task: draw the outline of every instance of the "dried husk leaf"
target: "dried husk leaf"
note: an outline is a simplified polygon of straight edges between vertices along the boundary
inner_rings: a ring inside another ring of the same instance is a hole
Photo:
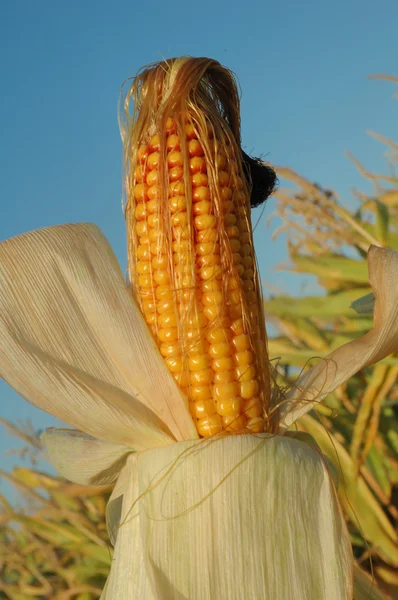
[[[398,350],[398,253],[391,250],[371,245],[368,254],[369,279],[376,299],[373,329],[363,336],[344,345],[330,353],[326,358],[310,369],[302,376],[298,380],[295,386],[287,396],[287,401],[280,408],[280,421],[283,428],[288,427],[313,407],[315,403],[320,401],[359,370],[381,360],[390,354]]]
[[[0,243],[0,375],[21,395],[34,404],[83,431],[100,439],[123,444],[138,450],[170,443],[174,440],[195,439],[197,435],[184,397],[165,366],[138,308],[127,289],[116,259],[108,243],[98,228],[88,223],[50,228],[22,235]]]
[[[128,455],[134,451],[123,445],[101,441],[77,430],[49,428],[41,436],[41,440],[47,452],[51,462],[61,475],[72,482],[84,485],[102,485],[114,483],[123,467]]]
[[[123,499],[120,522],[111,573],[103,599],[126,598],[181,600],[213,600],[218,597],[233,600],[274,599],[283,600],[353,600],[353,562],[350,542],[328,470],[320,454],[298,440],[261,434],[257,436],[229,436],[208,441],[186,442],[131,455],[123,471]]]
[[[145,552],[144,543],[141,531],[141,521],[140,517],[141,505],[135,503],[140,494],[139,490],[137,460],[138,454],[134,454],[129,457],[116,485],[107,507],[107,525],[110,538],[115,547],[112,559],[111,571],[100,600],[130,599],[157,600],[161,598],[153,593],[151,583],[146,571],[146,562],[148,558]],[[120,525],[128,517],[128,524]],[[172,560],[171,554],[168,560]]]
[[[116,546],[116,540],[121,519],[124,494],[130,489],[131,485],[129,481],[130,470],[125,465],[121,471],[118,477],[106,507],[106,523],[109,536],[112,545]],[[133,477],[130,478],[133,482]]]

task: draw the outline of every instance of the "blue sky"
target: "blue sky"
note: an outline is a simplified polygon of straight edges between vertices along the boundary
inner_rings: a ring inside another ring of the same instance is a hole
[[[352,186],[365,186],[344,153],[347,148],[365,163],[383,171],[382,147],[364,134],[368,128],[398,139],[397,105],[392,98],[393,85],[366,79],[374,72],[397,74],[398,50],[396,31],[398,8],[397,0],[333,0],[285,0],[244,3],[202,0],[200,4],[171,0],[164,2],[71,0],[60,2],[45,0],[3,0],[0,4],[0,201],[1,205],[0,240],[33,229],[66,222],[89,221],[96,223],[105,231],[123,267],[125,263],[125,237],[121,201],[121,146],[117,123],[117,102],[121,83],[146,63],[184,54],[214,57],[237,73],[242,91],[242,132],[245,151],[265,157],[274,164],[291,166],[311,179],[336,189],[347,203]],[[256,230],[256,245],[263,279],[291,293],[298,290],[298,280],[274,271],[275,265],[286,258],[285,240],[270,242],[272,230],[265,228],[265,217]],[[38,429],[54,424],[54,419],[24,402],[0,380],[0,416],[13,420],[30,418]],[[7,436],[0,436],[0,467],[10,468],[16,459],[3,456],[6,449],[17,444]],[[270,200],[265,216],[270,216],[275,202]]]

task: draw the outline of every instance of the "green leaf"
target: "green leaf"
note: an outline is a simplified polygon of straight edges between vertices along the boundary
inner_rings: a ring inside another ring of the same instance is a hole
[[[353,310],[359,314],[373,314],[374,310],[375,302],[375,297],[373,293],[370,293],[364,296],[363,296],[352,302],[351,307]]]
[[[362,532],[366,539],[383,560],[393,566],[398,566],[398,536],[396,531],[389,521],[380,505],[373,495],[362,477],[356,475],[356,466],[348,453],[330,432],[326,431],[323,426],[310,416],[306,415],[299,422],[304,430],[313,436],[325,455],[335,464],[340,477],[338,492],[341,503],[353,524]]]
[[[374,445],[369,452],[366,462],[367,465],[373,474],[381,488],[386,495],[390,497],[392,489],[391,482],[389,478],[387,470],[381,453]]]
[[[381,243],[388,246],[389,240],[389,210],[387,206],[378,200],[375,200],[376,206],[376,230],[378,239],[380,239]]]
[[[290,256],[295,265],[294,271],[302,273],[310,273],[322,279],[325,278],[341,282],[348,282],[352,284],[368,285],[368,270],[366,261],[358,260],[354,260],[343,256],[339,256],[328,254],[327,256],[317,257],[303,255],[297,254]]]
[[[110,546],[105,548],[97,545],[97,544],[89,542],[80,545],[79,550],[82,554],[88,558],[93,559],[104,565],[109,566],[111,565],[111,560],[112,558]]]
[[[291,315],[295,318],[309,318],[314,317],[322,319],[327,319],[344,316],[349,317],[352,312],[351,305],[360,295],[368,292],[370,288],[363,288],[361,289],[356,288],[324,296],[307,296],[303,298],[296,298],[288,296],[279,296],[271,299],[265,302],[265,310],[269,313],[276,316],[281,319],[289,319]]]

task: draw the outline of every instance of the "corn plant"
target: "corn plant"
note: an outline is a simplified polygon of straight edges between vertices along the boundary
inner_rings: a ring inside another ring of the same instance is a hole
[[[277,233],[288,232],[288,245],[292,272],[315,277],[323,293],[298,297],[279,295],[270,298],[266,303],[268,317],[278,329],[278,333],[270,342],[270,357],[283,358],[279,365],[282,385],[294,382],[292,375],[328,352],[372,329],[373,318],[366,306],[374,307],[368,280],[366,253],[372,244],[398,250],[398,143],[371,131],[372,136],[386,147],[389,170],[389,175],[371,173],[355,157],[349,156],[362,175],[372,184],[372,193],[354,191],[354,201],[348,204],[338,197],[335,192],[313,183],[290,168],[278,168],[278,175],[283,183],[277,193],[278,201],[276,213],[283,221]],[[398,578],[395,570],[398,564],[398,538],[396,529],[398,506],[398,355],[391,355],[374,366],[365,368],[327,397],[315,412],[302,418],[298,428],[314,436],[323,452],[333,461],[340,474],[339,493],[349,524],[355,555],[360,564],[373,572],[380,585],[391,594],[398,595]],[[356,303],[359,297],[366,297],[364,302]],[[398,78],[389,78],[397,84]]]
[[[105,509],[110,486],[80,486],[39,471],[35,468],[16,467],[11,474],[1,471],[0,475],[15,487],[19,494],[19,508],[4,495],[0,495],[0,598],[12,600],[25,600],[32,598],[51,600],[92,600],[99,598],[109,571],[111,555],[105,524]],[[3,425],[25,441],[23,452],[41,448],[39,438],[3,421]]]

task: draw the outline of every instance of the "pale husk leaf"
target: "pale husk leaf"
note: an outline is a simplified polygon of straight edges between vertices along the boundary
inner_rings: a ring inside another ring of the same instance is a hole
[[[287,401],[280,408],[280,421],[282,428],[288,427],[313,407],[315,403],[320,401],[359,370],[381,360],[390,354],[398,350],[398,253],[388,249],[371,246],[368,253],[369,279],[376,299],[373,329],[363,336],[344,345],[330,353],[326,358],[310,369],[299,378],[295,386],[287,396]]]
[[[101,600],[127,600],[131,599],[148,600],[158,600],[162,598],[153,594],[150,580],[147,574],[145,563],[147,558],[144,547],[141,532],[140,505],[135,503],[139,495],[137,460],[138,455],[134,454],[129,456],[127,463],[120,476],[107,507],[107,522],[108,530],[112,542],[116,544],[112,559],[111,571],[104,590],[101,596]],[[119,523],[123,523],[128,518],[128,524],[123,525],[117,530]]]
[[[123,472],[125,485],[121,522],[116,540],[115,556],[105,596],[107,600],[115,598],[139,598],[143,600],[213,600],[218,597],[233,600],[305,600],[318,598],[324,600],[353,600],[353,558],[348,534],[336,497],[332,481],[320,454],[298,440],[262,435],[256,436],[232,436],[206,441],[181,443],[132,455],[128,459]]]
[[[108,243],[99,229],[89,223],[48,228],[23,235],[0,243],[0,375],[24,398],[87,433],[104,440],[123,443],[136,449],[143,449],[197,436],[187,405],[187,401],[167,369],[141,314],[127,289],[117,261]]]
[[[114,483],[123,467],[129,453],[134,451],[124,445],[107,442],[97,439],[77,430],[49,428],[41,435],[41,440],[48,454],[50,461],[61,475],[72,482],[84,485],[104,485]]]

